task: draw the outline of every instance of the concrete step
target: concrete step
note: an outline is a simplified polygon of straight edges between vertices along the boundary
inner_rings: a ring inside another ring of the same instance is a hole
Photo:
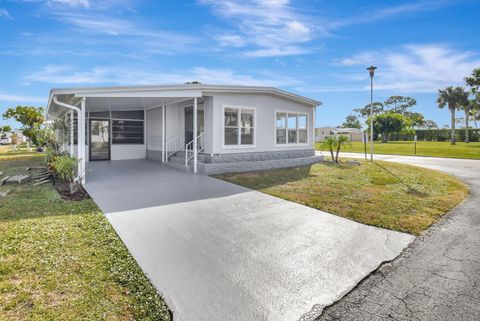
[[[178,163],[184,165],[185,165],[185,156],[183,155],[184,156],[180,156],[176,155],[178,156],[173,156],[169,158],[169,162]]]
[[[184,159],[182,163],[173,161],[169,160],[171,161],[165,163],[165,165],[169,166],[169,167],[184,171],[188,171],[192,169],[192,165],[185,166],[184,163]]]

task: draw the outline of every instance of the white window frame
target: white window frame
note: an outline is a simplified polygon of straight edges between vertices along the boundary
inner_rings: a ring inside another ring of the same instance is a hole
[[[228,149],[245,148],[247,149],[256,148],[257,123],[257,112],[256,107],[244,106],[233,105],[227,104],[222,105],[222,115],[221,119],[222,125],[222,148]],[[237,120],[239,122],[241,121],[241,110],[249,110],[253,111],[253,128],[254,132],[253,139],[253,144],[245,145],[247,144],[241,145],[241,127],[238,122],[237,127],[239,130],[237,138],[237,145],[225,145],[225,108],[238,109],[238,113]]]
[[[275,110],[274,117],[274,147],[288,147],[305,146],[309,146],[309,116],[308,112],[302,112],[287,110]],[[277,113],[286,113],[285,128],[285,137],[286,141],[285,144],[281,144],[277,143]],[[296,121],[297,143],[288,143],[288,114],[296,114]],[[299,115],[303,115],[306,116],[306,127],[305,129],[307,133],[307,143],[298,143],[299,136],[299,132],[298,121]]]

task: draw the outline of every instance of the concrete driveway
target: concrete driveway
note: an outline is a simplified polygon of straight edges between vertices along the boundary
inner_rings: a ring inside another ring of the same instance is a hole
[[[312,320],[318,317],[324,306],[331,304],[350,290],[362,279],[384,262],[394,259],[414,238],[409,235],[364,225],[304,206],[283,200],[209,177],[178,171],[148,160],[98,162],[89,164],[86,188],[105,214],[129,250],[170,307],[176,320],[232,321],[269,320],[275,321]]]
[[[417,320],[428,321],[447,320],[451,321],[462,320],[480,320],[480,247],[480,160],[451,159],[441,158],[386,155],[375,155],[376,160],[390,161],[425,167],[446,172],[456,176],[464,181],[470,186],[471,194],[469,198],[453,210],[414,242],[404,253],[391,263],[386,264],[367,278],[351,292],[332,306],[326,309],[318,321],[376,321],[391,320],[404,321]],[[341,153],[345,157],[364,157],[360,154],[349,153]]]

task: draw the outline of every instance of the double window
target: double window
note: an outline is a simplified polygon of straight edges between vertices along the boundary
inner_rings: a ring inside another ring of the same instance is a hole
[[[307,114],[302,113],[280,112],[276,112],[276,144],[279,145],[307,144],[308,140],[307,119]]]
[[[224,146],[230,146],[241,145],[250,146],[254,145],[255,117],[255,109],[243,107],[224,107]]]

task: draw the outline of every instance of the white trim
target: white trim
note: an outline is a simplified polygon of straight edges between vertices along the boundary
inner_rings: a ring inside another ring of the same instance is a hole
[[[309,117],[308,113],[304,112],[295,111],[289,110],[280,110],[275,109],[274,114],[274,147],[300,147],[309,146],[309,128],[308,130],[309,122]],[[277,113],[286,113],[285,127],[286,137],[285,135],[286,143],[284,144],[277,144],[277,129],[276,125],[277,117]],[[296,114],[297,116],[296,124],[297,138],[297,143],[288,143],[288,114]],[[298,132],[300,128],[298,126],[298,115],[304,115],[307,117],[305,130],[307,131],[307,143],[298,143],[298,139],[299,137]]]
[[[238,148],[247,149],[252,149],[256,148],[257,136],[256,138],[257,132],[257,107],[245,106],[236,105],[228,104],[223,104],[222,107],[221,123],[222,135],[222,149],[234,149]],[[254,132],[253,139],[253,144],[248,144],[250,145],[244,144],[245,145],[240,144],[241,138],[241,126],[237,126],[240,130],[237,139],[237,145],[225,145],[225,109],[227,108],[238,109],[240,114],[237,120],[239,123],[241,120],[241,110],[244,109],[249,110],[253,110],[253,123],[254,121],[253,128]]]

